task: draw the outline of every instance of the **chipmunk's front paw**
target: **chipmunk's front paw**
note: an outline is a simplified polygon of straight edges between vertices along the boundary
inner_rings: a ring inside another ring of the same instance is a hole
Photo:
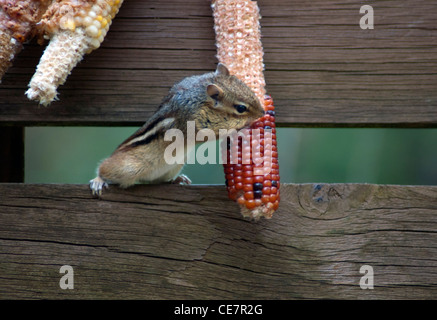
[[[181,174],[173,180],[172,181],[171,183],[175,184],[188,185],[192,183],[192,182],[186,175],[182,174]]]
[[[103,194],[102,193],[103,188],[107,188],[108,186],[108,185],[104,180],[99,177],[97,177],[89,181],[90,185],[90,188],[93,196],[95,197],[99,197]]]

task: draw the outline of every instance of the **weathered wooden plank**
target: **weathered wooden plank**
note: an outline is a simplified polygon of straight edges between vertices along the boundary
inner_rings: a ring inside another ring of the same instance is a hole
[[[352,184],[283,184],[281,206],[272,219],[253,222],[242,219],[235,204],[227,199],[224,186],[190,186],[160,185],[138,186],[124,191],[112,186],[100,200],[92,198],[86,185],[50,185],[0,184],[0,298],[26,298],[32,299],[53,298],[230,299],[283,299],[306,298],[385,299],[431,299],[437,297],[437,187]],[[74,290],[62,290],[59,286],[61,265],[71,265],[74,270]],[[370,265],[374,271],[374,289],[362,290],[359,285],[362,265]]]
[[[259,2],[262,15],[262,28],[268,90],[277,104],[278,124],[282,126],[388,126],[435,127],[437,123],[437,30],[434,25],[437,18],[437,2],[424,0],[390,0],[372,3],[375,15],[375,30],[361,30],[359,26],[361,0],[321,0],[305,1],[275,0]],[[101,48],[85,58],[60,89],[60,100],[48,108],[38,108],[35,103],[27,101],[24,93],[43,49],[32,43],[20,54],[0,85],[0,122],[12,122],[22,125],[50,124],[55,125],[108,125],[139,125],[151,115],[170,86],[185,76],[212,70],[216,61],[212,18],[208,0],[181,1],[149,1],[129,0],[124,4]]]

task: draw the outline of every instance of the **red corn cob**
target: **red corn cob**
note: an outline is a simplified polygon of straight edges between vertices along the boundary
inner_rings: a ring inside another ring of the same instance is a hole
[[[237,143],[230,143],[226,139],[226,164],[224,164],[224,169],[228,194],[230,199],[235,200],[239,203],[243,216],[257,219],[263,216],[267,218],[271,218],[274,211],[278,209],[280,197],[280,185],[278,157],[276,137],[275,116],[273,101],[270,96],[265,95],[264,103],[265,115],[252,124],[251,128],[246,133],[244,139],[240,137]]]
[[[279,175],[278,156],[276,142],[275,116],[273,102],[270,96],[265,96],[265,86],[263,56],[263,50],[261,41],[260,12],[256,1],[246,0],[212,0],[212,4],[216,37],[217,57],[219,61],[227,66],[230,72],[249,86],[254,92],[264,107],[266,114],[255,122],[245,136],[234,142],[232,140],[223,150],[227,150],[227,154],[223,159],[226,181],[229,197],[240,204],[243,216],[258,219],[263,216],[271,219],[273,212],[279,207]],[[228,138],[223,142],[227,143]]]

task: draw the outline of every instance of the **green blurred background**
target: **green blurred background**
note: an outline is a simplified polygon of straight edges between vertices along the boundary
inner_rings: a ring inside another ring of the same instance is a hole
[[[331,183],[360,183],[437,185],[437,129],[422,129],[326,128],[279,128],[277,133],[281,182],[304,183],[322,182]],[[27,127],[25,135],[26,154],[25,165],[25,183],[86,183],[95,176],[95,170],[98,162],[111,154],[120,143],[137,129],[132,127],[115,128],[97,127]],[[186,165],[183,172],[188,175],[195,184],[224,184],[222,164],[196,165]]]

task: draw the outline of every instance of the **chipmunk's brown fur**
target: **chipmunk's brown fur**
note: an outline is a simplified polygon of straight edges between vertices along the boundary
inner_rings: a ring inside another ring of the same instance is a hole
[[[173,181],[185,183],[190,183],[189,179],[183,175],[178,176],[184,164],[167,164],[164,158],[164,151],[173,142],[164,140],[165,132],[170,129],[180,129],[186,138],[188,121],[195,121],[195,133],[202,129],[212,129],[218,138],[220,129],[242,129],[264,114],[264,110],[255,94],[241,81],[234,76],[230,75],[228,69],[223,64],[219,64],[216,71],[202,75],[188,77],[173,86],[154,115],[136,132],[119,146],[112,155],[101,163],[98,169],[98,176],[89,183],[94,195],[100,195],[103,188],[109,183],[119,184],[123,188],[139,182],[155,183]],[[185,157],[187,151],[185,147]]]

